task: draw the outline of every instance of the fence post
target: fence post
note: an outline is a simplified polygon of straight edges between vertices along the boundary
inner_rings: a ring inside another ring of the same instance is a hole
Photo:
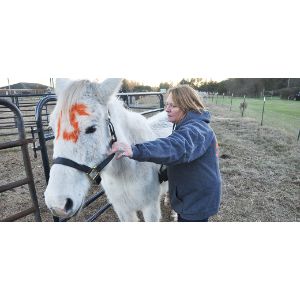
[[[266,100],[264,96],[264,100],[262,113],[261,126],[263,125],[263,121],[264,113],[265,104]]]
[[[232,94],[231,99],[230,110],[231,112],[232,107],[233,93]]]
[[[244,94],[244,98],[242,112],[242,118],[244,116],[245,104],[245,96]]]
[[[8,83],[9,95],[11,95],[11,90],[10,81],[8,77],[7,79]]]
[[[299,131],[297,141],[299,141],[300,135],[300,128]]]
[[[160,108],[162,108],[163,110],[164,106],[164,98],[162,94],[159,95],[160,104]]]

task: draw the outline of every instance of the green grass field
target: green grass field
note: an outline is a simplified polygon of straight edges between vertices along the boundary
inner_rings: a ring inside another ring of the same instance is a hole
[[[266,98],[265,106],[264,108],[263,125],[271,127],[279,128],[284,130],[288,133],[292,135],[297,137],[300,129],[300,101],[285,100],[281,100],[277,98]],[[243,98],[233,98],[231,103],[231,97],[227,97],[219,96],[218,98],[214,97],[213,102],[219,106],[224,106],[224,109],[228,111],[229,116],[237,115],[241,116],[240,105],[243,101]],[[246,110],[244,112],[244,117],[252,118],[256,120],[261,125],[263,107],[264,103],[263,99],[246,98],[247,106]],[[212,98],[206,100],[207,104],[212,103]]]

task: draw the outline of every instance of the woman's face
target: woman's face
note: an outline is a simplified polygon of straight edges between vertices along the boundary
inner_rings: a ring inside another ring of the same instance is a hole
[[[166,101],[165,111],[167,112],[168,117],[168,121],[173,123],[178,124],[185,116],[185,114],[178,106],[174,105],[173,99],[172,98],[172,94],[170,93]]]

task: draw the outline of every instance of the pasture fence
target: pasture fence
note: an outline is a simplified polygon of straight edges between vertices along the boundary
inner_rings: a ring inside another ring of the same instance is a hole
[[[219,107],[222,107],[222,111],[226,113],[228,116],[235,117],[249,118],[255,120],[262,127],[267,126],[283,130],[288,134],[299,140],[300,136],[300,102],[292,100],[281,100],[274,97],[252,98],[234,96],[233,94],[228,96],[222,95],[209,95],[203,99],[209,108],[210,103]]]
[[[27,139],[24,125],[24,121],[21,112],[17,106],[9,101],[5,99],[0,99],[0,108],[10,111],[14,114],[14,118],[15,124],[18,130],[18,134],[19,138],[17,140],[6,142],[0,142],[0,150],[8,149],[17,147],[21,147],[23,162],[26,174],[26,177],[23,179],[1,185],[0,188],[0,193],[2,193],[27,184],[29,188],[30,195],[32,203],[32,207],[28,208],[8,217],[5,217],[2,221],[8,222],[9,221],[15,221],[29,215],[33,213],[34,215],[35,221],[41,221],[40,211],[39,209],[37,196],[34,181],[28,149],[28,144],[32,142],[32,139]]]

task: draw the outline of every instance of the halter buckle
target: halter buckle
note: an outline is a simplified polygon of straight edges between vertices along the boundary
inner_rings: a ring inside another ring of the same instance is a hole
[[[89,173],[87,173],[90,179],[98,185],[101,183],[101,177],[99,172],[98,172],[96,167],[93,167]]]

